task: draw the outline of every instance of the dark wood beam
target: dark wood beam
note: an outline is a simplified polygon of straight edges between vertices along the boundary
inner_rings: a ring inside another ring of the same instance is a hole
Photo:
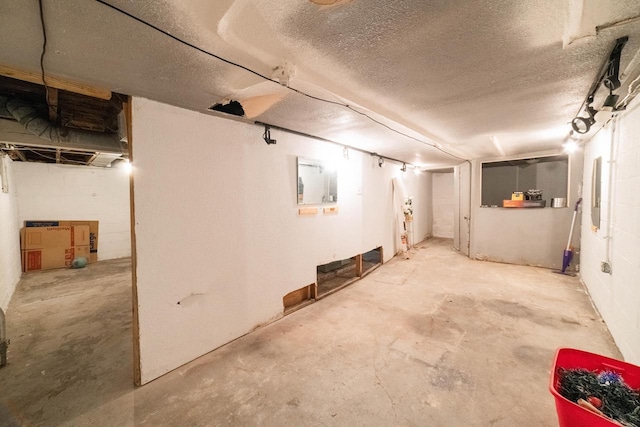
[[[112,94],[109,89],[92,86],[89,85],[51,76],[44,76],[47,86],[63,90],[93,97],[106,100],[111,99]],[[42,76],[40,72],[36,73],[7,66],[0,65],[0,74],[9,77],[20,80],[32,82],[33,83],[42,84]]]
[[[21,161],[26,162],[27,162],[27,159],[25,155],[22,151],[18,149],[15,149],[11,152],[17,156]]]
[[[49,118],[51,122],[57,124],[58,120],[58,89],[49,86],[47,93],[47,99],[49,107]]]

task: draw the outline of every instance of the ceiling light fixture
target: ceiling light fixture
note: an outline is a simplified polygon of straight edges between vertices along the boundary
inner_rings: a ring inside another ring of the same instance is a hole
[[[628,40],[627,36],[616,39],[616,43],[602,69],[592,84],[590,89],[578,112],[582,111],[584,107],[589,117],[583,117],[577,116],[571,121],[571,125],[574,131],[580,134],[586,134],[596,121],[596,116],[599,112],[592,107],[596,93],[602,84],[609,90],[609,94],[602,108],[605,113],[598,116],[598,122],[602,119],[605,123],[618,110],[614,107],[619,96],[613,94],[613,90],[618,89],[621,85],[619,78],[619,69],[622,50]]]
[[[277,141],[276,140],[271,138],[270,131],[270,127],[266,125],[265,126],[265,130],[263,136],[263,138],[267,145],[276,144]]]
[[[406,172],[407,168],[406,163],[403,163],[401,169],[402,172]]]
[[[581,117],[576,117],[571,121],[571,125],[574,131],[580,134],[585,134],[589,131],[591,127],[595,122],[594,116],[590,115],[591,116],[587,118]]]
[[[619,95],[614,95],[611,90],[609,95],[608,95],[601,108],[594,116],[595,121],[599,123],[607,123],[613,116],[616,111],[616,105],[619,99]]]
[[[381,168],[385,166],[385,162],[383,158],[381,157],[379,157],[378,160],[378,166]]]
[[[570,140],[563,144],[563,151],[568,154],[572,154],[572,153],[576,152],[579,147],[578,143],[574,140]]]
[[[347,160],[349,160],[349,151],[347,147],[345,147],[347,146],[343,147],[343,158]]]
[[[124,159],[124,160],[119,162],[123,171],[127,174],[131,174],[133,168],[131,163],[129,159]]]

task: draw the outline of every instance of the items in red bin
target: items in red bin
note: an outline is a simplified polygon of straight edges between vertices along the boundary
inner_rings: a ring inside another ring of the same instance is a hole
[[[620,374],[610,371],[604,371],[597,373],[584,369],[567,369],[559,368],[559,374],[560,380],[558,390],[561,395],[571,401],[575,402],[584,408],[593,412],[607,417],[620,423],[624,426],[633,426],[640,427],[640,390],[634,390],[626,384]]]

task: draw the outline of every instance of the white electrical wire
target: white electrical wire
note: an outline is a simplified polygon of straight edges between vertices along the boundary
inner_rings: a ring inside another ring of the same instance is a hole
[[[638,75],[629,85],[627,94],[620,103],[616,107],[617,110],[620,106],[621,108],[625,108],[631,100],[632,99],[637,95],[638,91],[639,88],[640,90],[640,85],[633,89],[633,85],[639,81],[640,81],[640,75]]]

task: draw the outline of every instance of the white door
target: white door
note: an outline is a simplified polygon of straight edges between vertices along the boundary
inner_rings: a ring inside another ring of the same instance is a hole
[[[470,179],[471,177],[471,166],[469,162],[465,162],[455,168],[454,175],[454,188],[456,200],[454,214],[454,247],[466,256],[469,256],[470,234],[470,207],[471,185]]]

